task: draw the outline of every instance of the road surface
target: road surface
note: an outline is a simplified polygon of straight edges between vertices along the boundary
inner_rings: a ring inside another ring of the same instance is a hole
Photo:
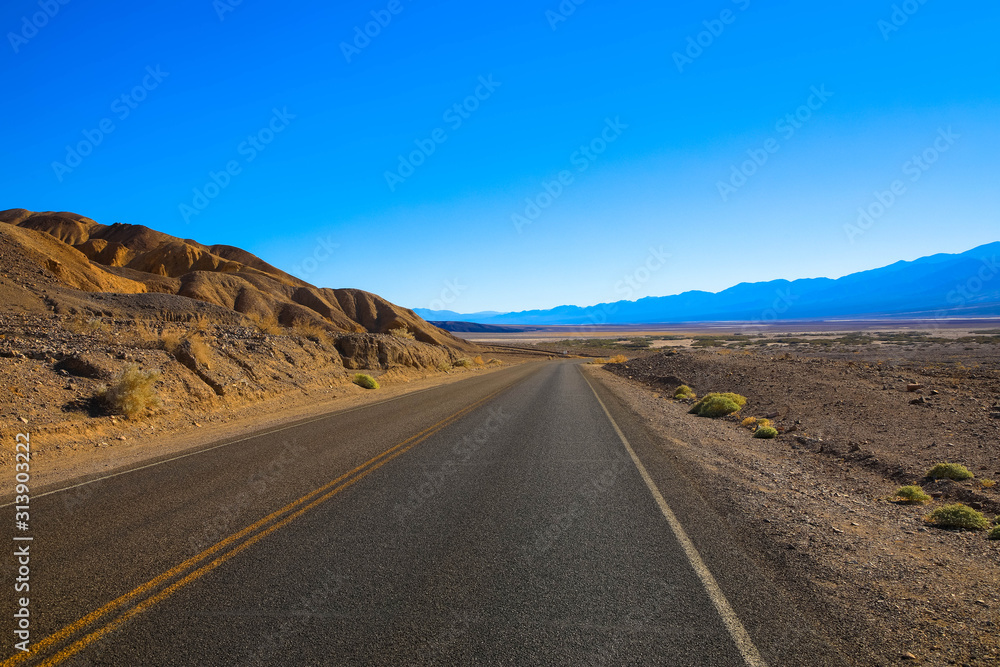
[[[776,582],[746,556],[700,494],[675,472],[641,422],[574,361],[526,364],[293,425],[106,478],[76,481],[35,498],[32,503],[31,654],[21,654],[7,641],[4,665],[692,665],[844,665],[789,603]]]

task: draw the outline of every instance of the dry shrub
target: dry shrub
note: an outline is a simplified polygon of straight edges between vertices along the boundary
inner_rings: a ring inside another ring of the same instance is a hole
[[[627,360],[627,356],[620,354],[613,356],[609,359],[609,363],[614,363],[616,364],[621,363],[625,363]]]
[[[103,320],[97,317],[86,317],[83,315],[77,315],[70,320],[64,323],[63,327],[72,333],[82,335],[89,335],[109,332],[110,328]]]
[[[161,406],[162,402],[155,392],[153,386],[160,377],[159,371],[142,371],[138,365],[132,364],[116,377],[110,386],[102,388],[99,394],[105,403],[112,411],[123,415],[131,419],[137,418],[150,410]]]
[[[177,349],[181,346],[185,338],[185,333],[178,329],[171,328],[162,330],[159,335],[159,341],[162,349],[172,354],[176,353]]]
[[[411,340],[415,340],[415,335],[404,325],[399,327],[391,329],[387,332],[393,337],[407,339]]]
[[[297,320],[294,324],[294,330],[304,337],[314,341],[323,346],[327,345],[329,341],[328,334],[328,330],[322,326],[311,320]]]
[[[187,339],[188,340],[190,353],[193,359],[199,364],[207,367],[210,365],[211,353],[211,347],[200,335],[194,335]]]
[[[283,334],[284,330],[275,317],[271,314],[263,315],[256,313],[248,313],[246,316],[252,325],[261,333],[271,335],[278,335]]]
[[[211,325],[209,318],[203,314],[199,314],[192,320],[193,327],[196,331],[203,332],[207,332]]]
[[[472,359],[473,363],[478,366],[484,366],[485,364],[486,363],[481,355],[478,355]]]
[[[161,348],[160,339],[160,332],[154,327],[147,322],[143,321],[138,323],[137,322],[135,334],[139,347],[147,349]]]

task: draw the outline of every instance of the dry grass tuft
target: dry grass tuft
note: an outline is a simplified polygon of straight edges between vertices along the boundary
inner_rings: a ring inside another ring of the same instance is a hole
[[[280,335],[285,332],[284,328],[280,325],[277,319],[272,315],[261,315],[257,313],[250,313],[245,315],[252,325],[261,333],[269,335]]]
[[[132,364],[116,377],[112,384],[101,389],[99,396],[112,411],[123,415],[131,419],[135,419],[150,410],[161,406],[162,402],[155,392],[153,386],[160,377],[159,371],[142,371],[137,364]]]
[[[314,341],[322,346],[326,346],[329,342],[329,331],[324,327],[311,320],[297,320],[293,326],[295,331],[304,337]]]
[[[404,325],[399,327],[391,329],[387,332],[393,337],[407,339],[411,340],[415,340],[415,335]]]
[[[617,364],[620,363],[624,363],[628,360],[626,356],[622,354],[617,355],[613,356],[609,359],[609,363],[613,363]]]

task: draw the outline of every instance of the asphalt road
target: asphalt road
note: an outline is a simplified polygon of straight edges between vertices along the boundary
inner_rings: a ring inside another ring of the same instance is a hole
[[[16,656],[6,664],[127,665],[835,665],[844,664],[761,568],[744,554],[726,526],[733,517],[717,517],[664,456],[638,419],[571,361],[519,366],[265,433],[182,458],[41,496],[32,502],[31,623],[33,653]],[[16,655],[7,632],[4,655]],[[13,582],[13,566],[8,558],[4,575]]]

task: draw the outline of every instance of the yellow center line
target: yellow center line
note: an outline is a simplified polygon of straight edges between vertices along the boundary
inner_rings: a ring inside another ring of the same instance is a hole
[[[323,493],[331,491],[293,513],[155,595],[149,598],[106,626],[63,650],[42,664],[51,665],[70,657],[117,627],[124,621],[168,596],[181,587],[210,571],[233,556],[345,489],[391,460],[411,449],[437,432],[498,395],[502,389],[468,406],[363,463],[332,481],[312,491],[160,575],[36,643],[31,652],[18,654],[0,663],[0,667],[12,667],[26,662],[119,608],[137,599],[213,555]]]

